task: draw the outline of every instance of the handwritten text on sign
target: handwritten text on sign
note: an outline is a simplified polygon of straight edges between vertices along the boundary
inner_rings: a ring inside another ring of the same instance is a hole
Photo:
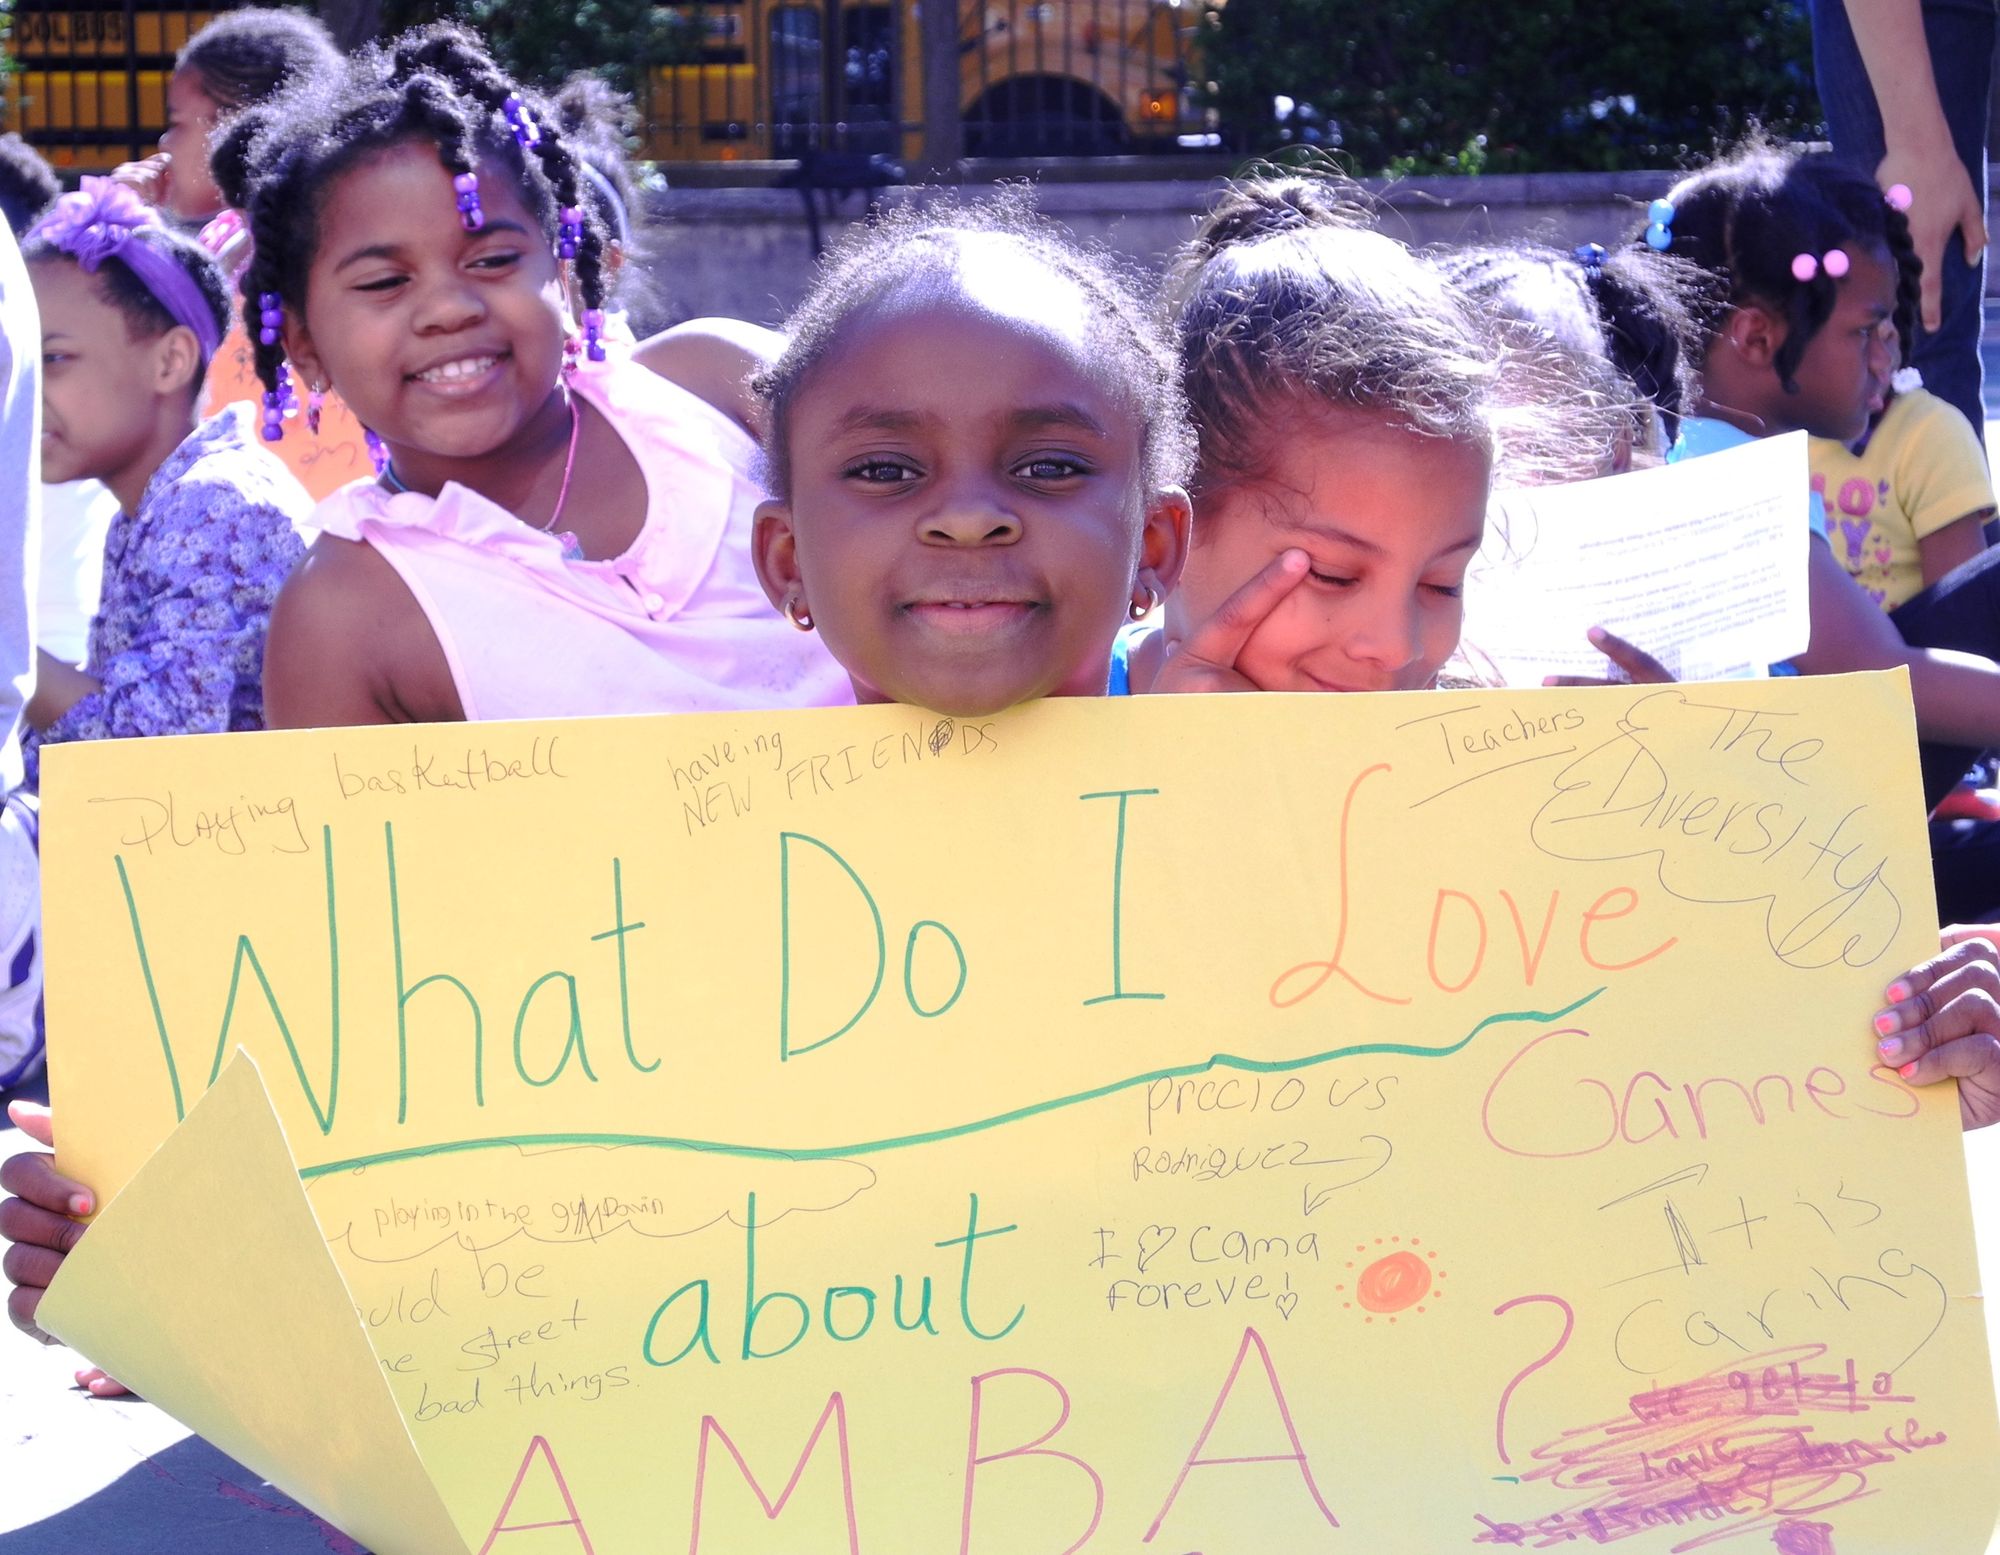
[[[326,1321],[366,1333],[380,1392],[470,1550],[1337,1550],[1629,1543],[1636,1549],[1887,1550],[1920,1514],[1937,1550],[1984,1548],[1995,1437],[1953,1106],[1873,1064],[1865,1020],[1884,981],[1933,946],[1923,845],[1898,680],[1373,698],[1236,698],[1049,705],[971,726],[905,710],[262,737],[67,751],[49,786],[51,1016],[66,1165],[108,1189],[129,1180],[243,1046],[256,1058],[319,1225],[345,1288]]]

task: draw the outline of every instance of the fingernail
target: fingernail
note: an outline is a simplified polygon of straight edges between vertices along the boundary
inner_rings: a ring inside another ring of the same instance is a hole
[[[1917,1069],[1917,1063],[1914,1061],[1901,1067],[1898,1072],[1902,1078],[1909,1079],[1913,1077]]]
[[[1587,638],[1594,643],[1601,643],[1608,635],[1604,629],[1600,627],[1593,626],[1587,630]]]
[[[1874,1019],[1873,1026],[1880,1036],[1891,1037],[1901,1029],[1901,1021],[1894,1011],[1881,1011]]]
[[[1558,677],[1551,675],[1545,676],[1541,684],[1545,687],[1550,687],[1555,686],[1558,682]]]
[[[70,1214],[81,1217],[91,1215],[93,1207],[90,1195],[80,1193],[72,1196],[69,1200]]]
[[[1885,1038],[1878,1043],[1878,1051],[1884,1060],[1893,1061],[1902,1050],[1904,1045],[1903,1040],[1899,1037],[1890,1036]]]
[[[1886,991],[1886,996],[1891,1002],[1898,1003],[1905,1001],[1912,997],[1912,990],[1907,981],[1899,980],[1890,984]]]
[[[1286,551],[1282,559],[1283,570],[1290,573],[1302,573],[1309,566],[1309,557],[1301,550],[1291,549]]]

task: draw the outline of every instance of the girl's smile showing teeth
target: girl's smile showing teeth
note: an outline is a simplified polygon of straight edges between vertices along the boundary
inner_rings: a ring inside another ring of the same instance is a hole
[[[480,387],[499,366],[503,358],[495,353],[456,358],[433,365],[410,375],[410,381],[450,393],[465,393]]]

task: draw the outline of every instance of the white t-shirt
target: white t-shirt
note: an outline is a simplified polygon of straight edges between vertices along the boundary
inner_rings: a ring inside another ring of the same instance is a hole
[[[101,483],[91,479],[41,486],[42,553],[36,588],[37,646],[64,663],[81,666],[87,657],[89,628],[97,610],[102,589],[104,552],[108,530],[119,509],[117,498]]]

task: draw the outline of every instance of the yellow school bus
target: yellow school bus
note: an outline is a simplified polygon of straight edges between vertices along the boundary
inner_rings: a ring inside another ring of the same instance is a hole
[[[680,61],[653,69],[642,97],[646,156],[665,161],[789,158],[811,151],[875,152],[912,159],[921,152],[921,60],[917,0],[706,0],[669,7],[681,37]],[[968,155],[1099,154],[1167,148],[1203,130],[1189,85],[1188,52],[1199,12],[1178,0],[959,0],[959,93]]]
[[[642,81],[643,157],[664,161],[782,160],[816,152],[880,153],[914,159],[923,148],[918,0],[683,0],[661,8],[673,22],[675,61],[653,68]],[[977,156],[1104,154],[1167,148],[1202,131],[1186,64],[1198,12],[1191,0],[959,0],[959,87],[967,154]],[[216,12],[172,7],[166,0],[15,0],[9,49],[17,69],[3,84],[7,128],[17,130],[59,166],[98,171],[150,152],[166,126],[165,88],[175,54]]]
[[[19,132],[56,165],[99,171],[151,152],[166,124],[166,85],[176,53],[215,13],[125,0],[116,5],[53,5],[47,0],[15,0],[8,46],[17,70],[0,83],[7,105],[5,128]]]

